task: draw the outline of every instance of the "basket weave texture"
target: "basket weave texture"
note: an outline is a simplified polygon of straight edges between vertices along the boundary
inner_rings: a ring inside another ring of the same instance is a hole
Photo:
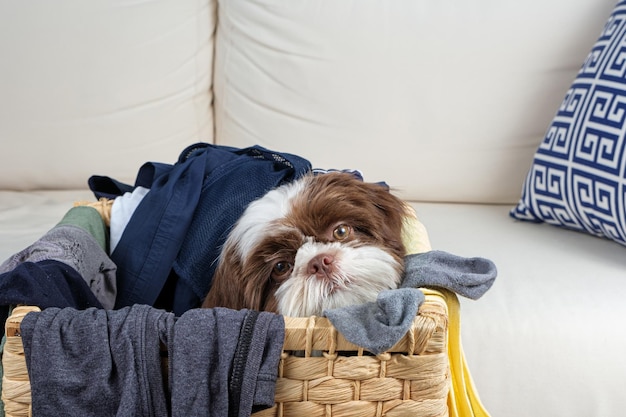
[[[448,415],[447,399],[450,387],[450,374],[447,350],[447,307],[443,298],[433,291],[427,291],[426,298],[408,333],[390,351],[377,355],[372,355],[346,340],[327,319],[318,317],[298,318],[285,317],[285,341],[279,366],[274,407],[254,413],[255,417],[275,417],[302,416],[306,417],[387,416],[439,417]],[[30,416],[30,387],[19,330],[22,318],[30,311],[37,311],[37,307],[17,307],[6,323],[6,340],[3,355],[2,397],[7,417]]]

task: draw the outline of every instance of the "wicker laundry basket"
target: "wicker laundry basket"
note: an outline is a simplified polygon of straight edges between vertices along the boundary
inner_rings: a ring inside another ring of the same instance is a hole
[[[448,336],[448,311],[445,299],[438,291],[425,290],[426,298],[407,335],[388,352],[374,356],[367,353],[361,348],[346,341],[325,318],[285,318],[286,331],[283,351],[279,366],[274,407],[252,414],[257,417],[276,416],[334,417],[353,416],[448,416],[448,398],[450,387],[450,366],[447,352]],[[6,323],[6,338],[3,356],[4,373],[2,383],[2,395],[6,417],[30,415],[30,387],[20,335],[20,323],[25,314],[39,309],[31,307],[17,307]]]

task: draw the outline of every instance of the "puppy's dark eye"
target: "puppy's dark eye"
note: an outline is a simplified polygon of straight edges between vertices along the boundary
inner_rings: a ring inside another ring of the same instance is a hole
[[[333,238],[339,241],[345,240],[346,238],[350,236],[352,232],[352,228],[346,224],[342,224],[338,226],[333,230]]]
[[[271,278],[276,281],[279,281],[287,277],[293,269],[293,265],[291,263],[284,261],[279,261],[274,264],[272,271]]]

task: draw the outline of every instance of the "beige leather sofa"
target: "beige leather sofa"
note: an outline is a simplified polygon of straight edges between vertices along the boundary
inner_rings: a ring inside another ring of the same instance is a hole
[[[93,174],[103,174],[132,184],[138,168],[146,161],[173,163],[187,145],[200,141],[240,147],[258,145],[307,157],[317,168],[358,168],[370,182],[384,180],[413,205],[429,232],[433,247],[464,256],[482,256],[494,260],[500,273],[493,288],[479,301],[462,300],[462,335],[466,356],[482,401],[493,416],[512,417],[547,416],[618,417],[626,411],[626,325],[626,248],[616,241],[558,227],[511,219],[509,212],[517,205],[538,145],[547,143],[555,113],[567,108],[567,94],[580,69],[590,67],[601,50],[593,47],[599,36],[621,30],[621,13],[605,24],[615,5],[613,0],[445,1],[415,0],[169,0],[146,2],[123,0],[0,1],[0,258],[4,259],[33,242],[56,223],[75,200],[94,199],[85,182]],[[624,200],[624,131],[615,126],[615,151],[622,196],[599,193],[597,198]],[[620,119],[620,101],[610,113]],[[615,210],[626,218],[623,205]]]

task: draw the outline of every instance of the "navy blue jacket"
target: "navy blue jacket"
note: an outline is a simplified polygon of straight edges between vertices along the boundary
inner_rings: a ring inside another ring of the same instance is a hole
[[[137,304],[148,304],[171,310],[178,316],[188,310],[199,306],[210,288],[221,248],[230,230],[249,203],[273,188],[297,178],[312,170],[310,163],[299,156],[271,151],[258,146],[241,149],[198,142],[184,150],[174,165],[150,162],[143,165],[137,175],[135,186],[142,186],[150,189],[135,211],[111,257],[118,267],[118,292],[116,308]],[[114,198],[135,188],[106,177],[94,176],[89,179],[89,184],[96,197]]]

